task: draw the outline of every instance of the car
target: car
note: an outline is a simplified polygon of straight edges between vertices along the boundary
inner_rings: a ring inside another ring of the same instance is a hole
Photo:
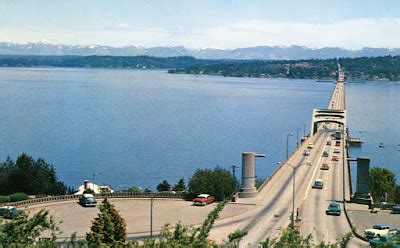
[[[97,203],[96,198],[95,199],[94,195],[90,194],[83,194],[79,199],[79,203],[84,207],[95,207]]]
[[[193,204],[199,206],[206,206],[206,205],[215,201],[215,197],[213,196],[208,195],[210,194],[200,194],[193,200]]]
[[[399,242],[395,240],[400,240],[400,235],[398,234],[396,235],[381,235],[383,236],[373,238],[369,240],[369,243],[371,247],[387,247],[400,248],[400,242]]]
[[[329,157],[329,152],[327,151],[323,151],[322,156],[323,157]]]
[[[336,148],[335,148],[333,152],[334,153],[340,153],[340,149]]]
[[[390,227],[389,225],[383,224],[374,224],[373,227],[364,231],[364,234],[366,238],[370,239],[383,236],[384,235],[393,235],[397,233],[397,229],[395,228]]]
[[[1,216],[6,219],[14,219],[18,212],[17,208],[12,206],[3,206],[1,207],[0,208],[0,216]]]
[[[336,141],[335,144],[335,146],[340,146],[340,141]]]
[[[400,205],[394,205],[392,208],[392,213],[395,214],[400,214]]]
[[[335,155],[333,156],[332,157],[332,161],[339,161],[339,157]]]
[[[331,141],[329,139],[326,143],[327,146],[331,146]]]
[[[327,163],[323,163],[320,168],[322,170],[329,170],[329,165]]]
[[[329,215],[335,215],[340,216],[341,214],[341,208],[339,203],[335,202],[331,202],[329,205],[327,211],[326,209],[326,214]]]
[[[310,155],[310,151],[308,150],[304,150],[303,155],[305,156],[309,156]]]
[[[319,189],[323,189],[323,180],[321,179],[316,179],[314,182],[313,186],[311,187],[314,188]]]
[[[309,143],[307,147],[309,149],[313,149],[314,147],[313,143]]]

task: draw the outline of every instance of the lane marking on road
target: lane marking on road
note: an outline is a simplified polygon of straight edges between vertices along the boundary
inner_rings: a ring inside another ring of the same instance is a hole
[[[307,198],[309,191],[311,187],[311,185],[313,181],[318,168],[320,167],[318,166],[322,157],[322,154],[324,149],[320,149],[322,150],[319,157],[318,161],[314,170],[314,172],[308,185],[305,196],[304,195],[303,201]],[[325,147],[326,142],[329,138],[329,132],[328,135],[326,139],[324,139],[323,147]]]

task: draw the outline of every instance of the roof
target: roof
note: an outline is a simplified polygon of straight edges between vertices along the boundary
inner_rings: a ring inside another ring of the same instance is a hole
[[[209,194],[201,194],[196,197],[205,198],[206,198],[210,196]]]

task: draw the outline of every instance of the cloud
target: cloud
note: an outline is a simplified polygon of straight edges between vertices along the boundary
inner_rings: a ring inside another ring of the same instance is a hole
[[[7,41],[22,42],[45,39],[69,44],[98,44],[116,46],[130,45],[153,46],[180,45],[192,48],[214,47],[225,48],[231,48],[267,45],[285,46],[294,45],[302,45],[315,48],[326,47],[341,47],[353,49],[358,49],[364,47],[400,47],[400,18],[365,18],[361,19],[349,19],[328,23],[293,22],[265,20],[246,20],[213,27],[201,28],[190,28],[185,25],[165,28],[153,27],[143,27],[131,26],[125,23],[118,23],[100,30],[60,30],[60,32],[50,32],[39,28],[24,30],[11,30],[4,26],[0,33],[0,41]]]
[[[254,20],[246,21],[194,31],[191,34],[180,37],[180,43],[187,46],[194,47],[200,47],[209,46],[230,48],[263,45],[302,45],[316,48],[332,46],[342,47],[356,49],[364,47],[400,47],[400,18],[382,18],[378,19],[350,19],[332,23],[319,24],[317,23],[295,22],[283,22],[259,20]]]

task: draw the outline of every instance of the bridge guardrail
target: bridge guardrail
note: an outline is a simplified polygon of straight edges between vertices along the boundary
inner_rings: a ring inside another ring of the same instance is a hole
[[[116,193],[111,193],[95,194],[95,197],[100,199],[105,198],[161,198],[165,198],[184,199],[184,193],[175,193],[159,192],[161,193],[155,192],[144,193],[124,192],[120,192]],[[33,199],[31,199],[15,202],[4,203],[0,205],[3,205],[18,207],[27,206],[40,204],[44,203],[59,202],[77,199],[82,195],[61,195],[59,196],[54,196],[44,197]]]

